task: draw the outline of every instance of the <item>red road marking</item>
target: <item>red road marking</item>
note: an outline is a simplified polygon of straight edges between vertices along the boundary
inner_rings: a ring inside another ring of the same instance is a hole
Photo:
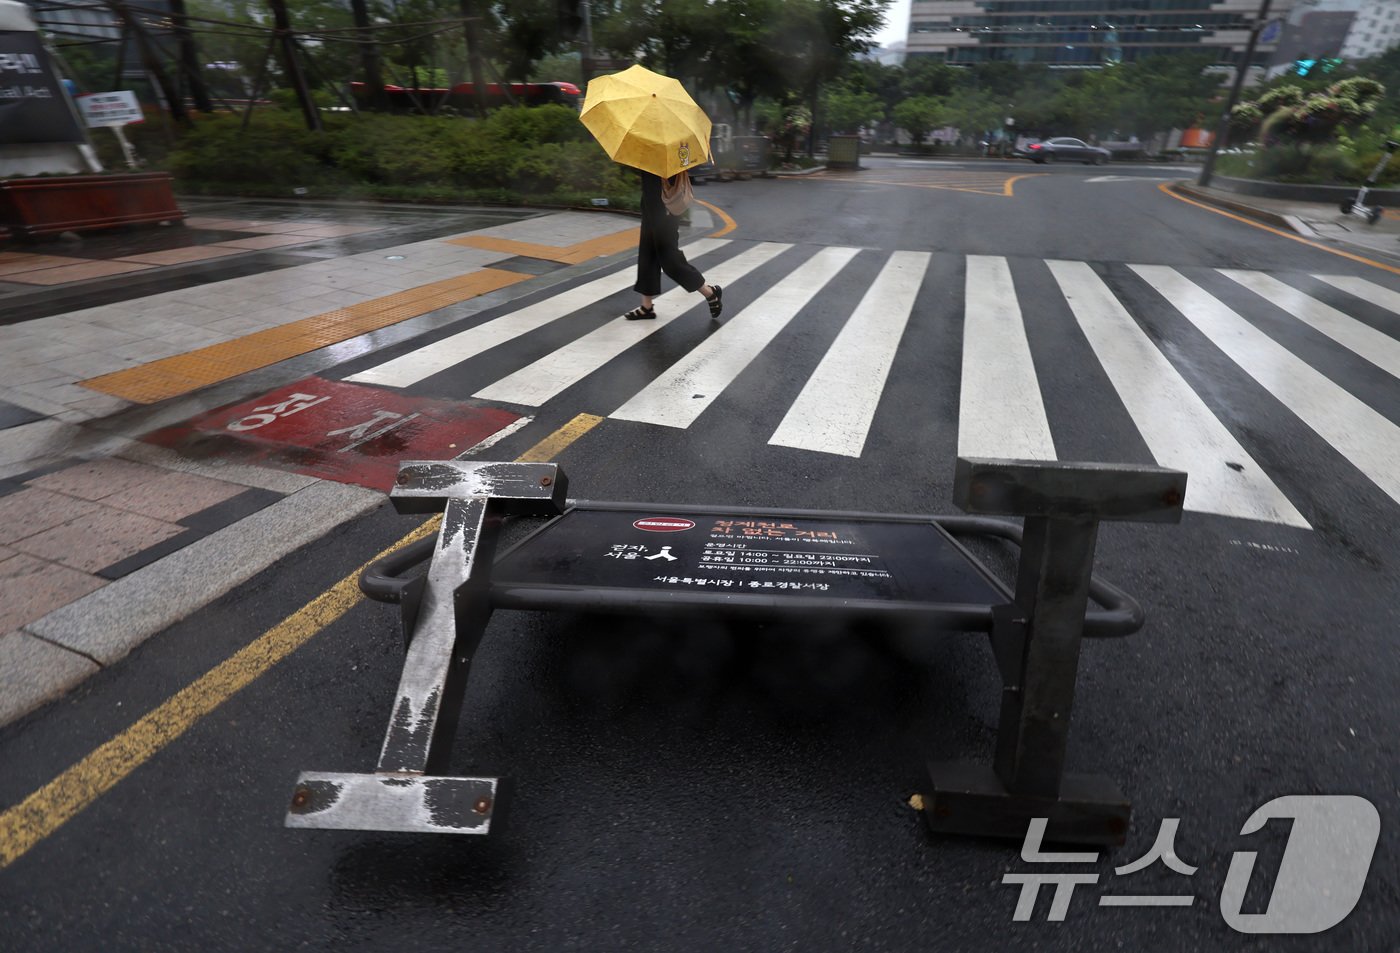
[[[442,399],[416,397],[378,388],[311,377],[251,400],[221,408],[145,436],[143,440],[182,452],[185,456],[226,458],[278,467],[313,476],[388,491],[393,485],[401,459],[450,459],[521,418],[519,414]]]

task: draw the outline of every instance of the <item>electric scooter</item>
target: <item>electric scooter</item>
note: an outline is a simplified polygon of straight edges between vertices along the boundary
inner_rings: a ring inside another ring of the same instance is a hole
[[[1380,176],[1391,160],[1400,143],[1394,140],[1387,140],[1385,144],[1385,152],[1360,189],[1356,197],[1342,202],[1339,208],[1343,214],[1355,214],[1361,217],[1369,224],[1373,225],[1381,218],[1382,210],[1378,204],[1367,206],[1365,203],[1368,193],[1377,182]]]

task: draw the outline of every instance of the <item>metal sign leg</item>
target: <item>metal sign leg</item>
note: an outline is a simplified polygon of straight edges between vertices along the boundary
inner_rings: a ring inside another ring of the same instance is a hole
[[[1065,758],[1099,519],[1180,520],[1186,475],[1159,468],[1003,461],[959,460],[955,494],[958,504],[971,512],[1026,516],[1014,603],[997,612],[991,642],[1004,683],[994,764],[935,763],[928,766],[934,790],[925,800],[925,819],[933,831],[1023,838],[1032,818],[1048,818],[1045,840],[1117,846],[1125,840],[1132,805],[1107,777],[1065,774]]]
[[[491,614],[486,592],[500,524],[506,515],[560,513],[564,502],[567,480],[554,464],[467,464],[454,461],[442,463],[404,462],[392,498],[399,512],[446,511],[424,585],[415,587],[415,604],[405,606],[405,624],[411,631],[403,670],[376,771],[371,774],[304,772],[299,777],[285,823],[291,827],[487,834],[499,811],[501,779],[490,777],[455,777],[438,775],[447,765],[470,664]]]

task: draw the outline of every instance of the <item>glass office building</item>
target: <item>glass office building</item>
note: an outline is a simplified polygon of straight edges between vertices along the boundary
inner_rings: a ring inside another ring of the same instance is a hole
[[[1220,66],[1238,66],[1260,7],[1260,0],[912,0],[907,54],[931,56],[954,66],[996,61],[1045,64],[1067,68],[1089,68],[1156,55],[1211,52]],[[1251,64],[1261,66],[1269,61],[1279,30],[1264,30]],[[1296,0],[1273,0],[1269,19],[1282,21]]]

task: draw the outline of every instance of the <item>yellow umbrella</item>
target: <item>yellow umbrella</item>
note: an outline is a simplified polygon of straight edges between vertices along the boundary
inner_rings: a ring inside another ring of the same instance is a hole
[[[652,72],[638,64],[618,73],[596,77],[589,82],[580,119],[614,161],[667,178],[708,160],[711,122],[677,80]]]

